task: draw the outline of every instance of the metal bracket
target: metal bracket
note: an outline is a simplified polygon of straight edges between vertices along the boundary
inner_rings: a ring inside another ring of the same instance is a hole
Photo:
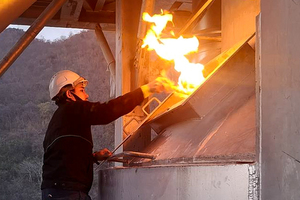
[[[142,110],[146,116],[150,115],[150,113],[148,113],[145,109],[151,102],[155,100],[156,101],[157,101],[160,106],[161,102],[161,101],[155,97],[152,97],[142,108]]]
[[[127,137],[130,133],[126,132],[125,130],[128,125],[133,121],[136,121],[139,125],[139,121],[135,118],[134,117],[130,119],[123,127],[123,131]]]
[[[152,97],[142,108],[143,113],[147,116],[148,116],[152,113],[148,113],[146,110],[146,108],[151,102],[155,101],[158,102],[159,106],[161,103],[161,101],[155,97]],[[125,130],[128,125],[132,122],[135,121],[139,124],[139,121],[135,118],[134,117],[130,119],[123,127],[123,131],[127,137],[130,133],[126,132]]]

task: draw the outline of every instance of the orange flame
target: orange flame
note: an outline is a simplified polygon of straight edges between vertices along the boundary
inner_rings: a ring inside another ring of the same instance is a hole
[[[167,13],[165,14],[156,14],[151,17],[148,13],[143,13],[143,20],[152,23],[152,24],[145,37],[143,41],[142,49],[148,46],[148,51],[154,50],[160,57],[169,61],[174,61],[175,65],[175,70],[180,72],[180,76],[178,80],[178,87],[173,89],[178,92],[179,91],[185,94],[190,94],[203,83],[205,79],[202,73],[204,66],[199,63],[191,63],[185,56],[191,53],[198,51],[199,41],[195,36],[190,38],[184,38],[181,36],[178,38],[162,38],[162,32],[165,28],[167,23],[172,21],[173,17],[172,14]]]

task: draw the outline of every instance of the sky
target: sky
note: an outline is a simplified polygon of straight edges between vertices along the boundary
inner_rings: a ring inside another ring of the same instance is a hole
[[[79,29],[63,28],[45,27],[44,27],[39,34],[38,34],[36,38],[41,39],[48,40],[52,42],[63,37],[67,38],[72,34],[74,35],[79,33],[84,30],[83,29]],[[29,27],[30,26],[16,25],[9,25],[8,28],[14,28],[23,29],[25,32]]]

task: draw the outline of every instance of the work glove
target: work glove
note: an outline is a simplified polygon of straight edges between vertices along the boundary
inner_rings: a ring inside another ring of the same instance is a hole
[[[159,77],[149,83],[145,85],[141,86],[142,92],[143,90],[144,98],[146,98],[152,94],[155,93],[167,92],[171,92],[172,88],[173,82],[168,79],[164,77]]]
[[[93,154],[94,162],[98,164],[98,161],[102,161],[105,160],[111,156],[113,154],[106,148],[105,148],[97,152],[94,152]]]

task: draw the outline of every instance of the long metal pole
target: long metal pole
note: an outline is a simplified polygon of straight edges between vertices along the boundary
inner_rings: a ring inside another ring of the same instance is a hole
[[[0,0],[0,33],[10,24],[16,19],[33,4],[37,0]]]
[[[1,60],[0,67],[0,78],[5,72],[19,56],[26,48],[32,41],[43,28],[47,21],[52,18],[67,0],[53,0],[49,5],[42,13],[33,23],[31,26],[19,40],[3,59]]]
[[[96,36],[99,42],[105,59],[108,65],[109,70],[111,75],[110,78],[110,97],[114,97],[115,95],[116,81],[115,83],[116,73],[116,64],[115,59],[107,41],[100,25],[98,23],[95,29]]]
[[[96,168],[96,171],[98,171],[103,164],[110,158],[111,158],[116,151],[132,136],[132,133],[128,135],[116,148],[112,151],[111,152],[112,155],[108,158],[102,161],[101,162]]]

